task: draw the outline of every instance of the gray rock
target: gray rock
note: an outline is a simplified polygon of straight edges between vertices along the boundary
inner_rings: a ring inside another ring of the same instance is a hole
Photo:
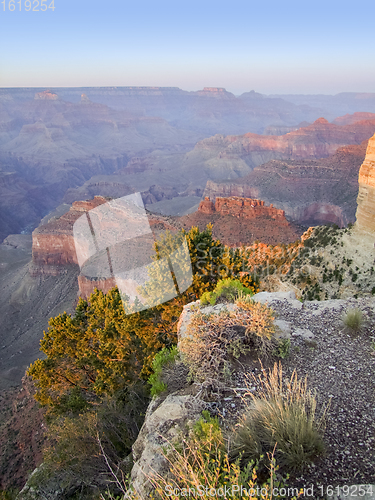
[[[160,404],[155,401],[150,405],[147,411],[145,420],[138,437],[133,446],[133,451],[134,465],[131,474],[131,488],[142,498],[146,498],[153,488],[149,478],[159,474],[164,478],[169,469],[168,462],[163,453],[163,449],[176,440],[181,438],[191,424],[198,420],[204,407],[204,403],[193,396],[189,395],[186,396],[171,394]]]
[[[292,334],[292,336],[299,336],[306,340],[310,340],[314,338],[314,334],[308,329],[296,328]]]
[[[277,328],[276,327],[276,332],[275,336],[278,338],[283,338],[287,339],[291,337],[291,324],[289,321],[281,320],[275,320],[274,323]]]
[[[260,292],[256,294],[253,296],[253,300],[263,303],[271,303],[272,301],[279,300],[296,300],[296,296],[294,291],[290,291],[286,292]]]

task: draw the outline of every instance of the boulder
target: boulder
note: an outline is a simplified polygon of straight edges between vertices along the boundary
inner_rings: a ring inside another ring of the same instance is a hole
[[[161,397],[154,399],[150,404],[147,410],[144,423],[137,439],[132,448],[133,452],[134,465],[131,474],[131,481],[132,489],[142,498],[146,498],[153,488],[150,479],[158,475],[165,477],[169,469],[168,462],[163,449],[182,437],[193,423],[198,420],[204,407],[204,402],[190,395],[179,395],[175,393],[168,395],[166,399],[160,403]]]

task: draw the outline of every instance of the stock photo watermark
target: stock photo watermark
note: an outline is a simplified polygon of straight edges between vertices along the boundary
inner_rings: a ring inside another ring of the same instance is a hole
[[[254,498],[285,498],[289,499],[296,498],[315,498],[315,494],[321,497],[331,497],[335,495],[340,496],[340,498],[351,497],[349,498],[358,497],[372,496],[374,492],[372,485],[344,485],[335,487],[331,485],[324,486],[310,485],[302,488],[292,487],[276,487],[272,488],[255,486],[247,488],[241,485],[236,484],[232,485],[227,485],[216,488],[198,484],[197,488],[180,488],[170,485],[166,485],[164,489],[166,496],[171,497],[198,497],[227,498],[235,497]]]

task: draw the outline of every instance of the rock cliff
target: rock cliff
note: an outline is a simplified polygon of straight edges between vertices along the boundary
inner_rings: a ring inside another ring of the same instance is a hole
[[[73,235],[73,226],[75,222],[82,214],[106,202],[106,199],[102,197],[96,197],[92,200],[86,201],[74,202],[68,212],[59,218],[51,220],[40,226],[33,232],[32,237],[33,242],[32,247],[32,264],[30,268],[30,273],[32,276],[43,275],[50,275],[55,276],[63,272],[66,265],[74,264],[78,265]]]
[[[73,227],[78,218],[84,213],[109,201],[101,196],[96,196],[90,200],[73,202],[72,206],[66,213],[59,217],[54,217],[38,227],[32,234],[32,260],[29,273],[32,277],[43,276],[56,276],[66,273],[67,266],[76,266],[78,271],[78,261],[73,233]],[[78,277],[79,295],[86,300],[96,288],[106,293],[117,285],[113,277],[92,274],[93,267],[98,271],[98,262],[94,259],[103,257],[99,254],[88,260],[82,268]],[[133,248],[127,248],[127,257],[135,261],[142,258],[142,250],[145,245],[153,243],[153,237],[157,238],[161,231],[176,231],[178,226],[175,221],[166,217],[149,214],[148,219],[152,233],[150,242],[140,242]],[[124,257],[124,250],[120,244],[112,247],[111,259],[115,262],[120,262]]]
[[[249,133],[239,136],[225,136],[219,135],[200,141],[196,146],[196,150],[206,150],[215,153],[216,159],[235,158],[244,158],[249,165],[256,162],[256,157],[262,154],[277,152],[279,158],[291,159],[322,158],[334,153],[338,148],[348,144],[359,144],[370,137],[375,131],[375,118],[342,126],[330,123],[325,118],[320,118],[312,124],[281,136],[267,136]]]
[[[282,360],[283,376],[290,377],[293,370],[297,370],[298,378],[308,376],[308,387],[316,390],[319,409],[330,403],[327,415],[324,439],[327,444],[327,453],[311,467],[304,469],[303,476],[292,473],[288,485],[299,488],[307,484],[325,484],[328,476],[332,484],[346,484],[344,477],[356,478],[357,482],[369,483],[373,480],[374,466],[371,447],[373,428],[371,409],[372,394],[368,387],[363,367],[367,367],[368,373],[373,373],[373,362],[369,337],[364,333],[359,340],[345,335],[339,326],[341,316],[345,310],[359,306],[367,320],[374,320],[374,307],[372,298],[300,303],[292,292],[262,293],[253,296],[253,300],[268,304],[276,314],[277,318],[275,322],[278,337],[289,339],[291,347],[289,355]],[[185,440],[190,426],[198,419],[200,409],[206,409],[218,416],[223,427],[228,430],[237,423],[243,409],[244,400],[250,391],[257,394],[259,387],[257,377],[250,379],[250,373],[258,374],[266,365],[260,365],[259,360],[243,356],[240,363],[231,365],[231,376],[222,381],[212,378],[212,373],[207,373],[204,381],[197,381],[177,391],[168,386],[166,392],[154,398],[149,406],[139,435],[133,446],[134,465],[131,474],[131,486],[143,499],[153,493],[152,479],[160,475],[168,485],[168,461],[165,456],[167,448]],[[238,310],[237,305],[227,303],[202,307],[199,301],[185,305],[178,324],[178,349],[183,353],[182,340],[190,335],[193,316],[199,311],[210,321],[217,315]],[[359,445],[367,448],[370,458],[357,450]],[[368,383],[374,388],[373,379]],[[365,426],[362,419],[369,423]]]
[[[359,190],[357,202],[358,206],[356,214],[356,229],[375,235],[375,135],[369,140],[365,159],[359,171]]]

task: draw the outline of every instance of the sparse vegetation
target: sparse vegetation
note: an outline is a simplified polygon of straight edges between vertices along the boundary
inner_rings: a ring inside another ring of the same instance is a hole
[[[229,279],[219,280],[215,288],[212,292],[206,292],[201,296],[200,300],[202,305],[205,305],[209,304],[214,305],[219,301],[223,301],[234,302],[237,297],[241,294],[253,296],[254,292],[254,287],[255,283],[248,285],[252,287],[250,288],[243,285],[240,280],[235,280],[228,278]]]
[[[342,319],[343,324],[346,331],[352,334],[356,334],[360,332],[364,326],[365,320],[363,312],[358,308],[354,308],[348,310],[343,314]]]
[[[273,311],[265,305],[251,300],[251,296],[239,296],[236,301],[237,309],[229,312],[225,309],[218,314],[207,315],[200,311],[195,312],[192,316],[187,334],[181,339],[180,348],[183,359],[190,369],[191,376],[203,380],[208,377],[212,379],[223,376],[224,367],[231,357],[237,358],[242,354],[252,352],[257,356],[270,356],[275,348],[276,342],[274,335],[275,331]]]
[[[236,500],[243,497],[240,493],[241,486],[248,491],[248,496],[257,500],[269,500],[276,498],[273,494],[273,488],[281,488],[285,484],[276,478],[276,472],[277,468],[272,453],[269,457],[269,467],[268,478],[261,483],[258,479],[256,462],[250,462],[240,468],[240,459],[232,461],[227,452],[225,440],[217,419],[211,417],[206,410],[194,427],[188,438],[179,445],[170,447],[169,451],[166,455],[170,467],[170,471],[167,478],[156,475],[150,478],[154,486],[157,496],[163,500],[169,498],[176,500],[186,491],[203,492],[198,496],[203,499],[207,499],[221,497],[220,492],[225,491],[225,487],[231,487],[231,493],[230,497]],[[259,494],[255,491],[258,486]],[[259,493],[263,487],[262,494]]]
[[[164,348],[156,354],[152,364],[153,372],[148,380],[151,386],[150,392],[151,396],[155,396],[166,390],[167,388],[166,384],[161,380],[161,375],[164,367],[173,363],[174,363],[179,354],[176,346],[172,346],[171,349]]]
[[[290,350],[290,338],[287,338],[279,340],[277,347],[276,347],[274,352],[275,356],[284,359],[289,356]]]
[[[275,364],[273,369],[259,377],[260,387],[255,395],[249,390],[250,399],[245,413],[235,430],[232,440],[232,456],[240,456],[242,464],[252,460],[260,460],[273,450],[276,445],[275,456],[281,470],[291,471],[301,469],[305,465],[310,463],[324,451],[323,437],[324,417],[316,418],[316,399],[314,393],[307,388],[307,381],[298,379],[295,371],[289,380],[283,380],[281,364]]]

